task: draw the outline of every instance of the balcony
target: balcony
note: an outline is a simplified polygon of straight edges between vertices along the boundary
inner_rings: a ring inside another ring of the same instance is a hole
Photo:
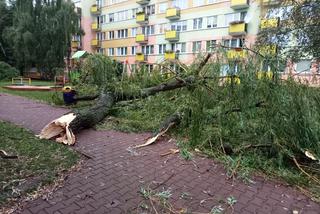
[[[180,9],[178,8],[168,8],[166,11],[166,18],[170,20],[176,20],[180,18]]]
[[[174,41],[178,41],[179,39],[179,32],[174,30],[169,30],[171,31],[166,31],[165,34],[165,38],[166,40],[174,42]]]
[[[96,39],[93,39],[91,42],[91,46],[94,47],[100,47],[100,41]]]
[[[229,34],[233,36],[238,36],[245,35],[246,33],[246,24],[243,22],[232,22],[234,23],[230,23],[229,30]]]
[[[101,13],[100,9],[98,5],[92,5],[90,10],[91,14],[98,15]]]
[[[136,0],[136,3],[142,5],[148,4],[150,1],[151,0]]]
[[[277,45],[263,45],[265,46],[260,46],[259,49],[259,53],[264,56],[275,56],[277,52]]]
[[[79,42],[77,41],[72,41],[71,44],[71,48],[77,49],[79,46]]]
[[[165,60],[173,60],[177,58],[177,54],[173,51],[166,51],[164,55]]]
[[[262,5],[266,6],[270,6],[279,4],[281,2],[278,0],[262,0]]]
[[[148,16],[143,12],[138,12],[140,13],[136,13],[136,22],[140,24],[144,24],[148,23]]]
[[[235,83],[233,84],[239,85],[241,82],[240,77],[235,75],[233,76],[227,76],[224,80],[226,81],[224,82],[228,84]]]
[[[94,31],[100,31],[100,25],[99,27],[98,23],[94,22],[96,23],[92,23],[91,25],[91,29]]]
[[[233,9],[241,9],[248,8],[249,6],[249,0],[231,0],[231,6],[229,6]]]
[[[147,43],[148,39],[146,35],[142,34],[137,34],[136,37],[136,43]]]
[[[262,79],[270,79],[270,81],[273,77],[273,72],[271,71],[266,71],[268,72],[264,71],[258,71],[257,74],[257,78],[261,80]]]
[[[271,28],[275,28],[279,26],[279,20],[278,18],[275,18],[271,19],[262,19],[261,21],[260,28],[263,29]]]
[[[135,58],[136,62],[138,62],[143,63],[147,61],[146,55],[145,55],[142,53],[136,53],[136,57]]]
[[[231,60],[239,59],[243,59],[247,57],[247,51],[242,49],[243,48],[238,48],[240,49],[236,49],[228,50],[227,53],[227,58]]]

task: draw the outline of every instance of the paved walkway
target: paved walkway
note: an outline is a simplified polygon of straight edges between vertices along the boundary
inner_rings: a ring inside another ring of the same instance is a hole
[[[191,161],[185,161],[177,154],[164,157],[159,155],[174,147],[174,143],[167,140],[162,141],[134,152],[127,148],[133,145],[143,143],[148,134],[129,134],[112,131],[104,131],[84,130],[78,136],[78,141],[75,147],[89,154],[94,158],[88,160],[80,171],[69,176],[64,186],[54,193],[52,198],[48,200],[38,199],[27,204],[23,208],[22,213],[42,213],[46,214],[55,213],[155,213],[149,200],[145,200],[139,192],[141,188],[153,188],[155,192],[159,192],[170,189],[172,195],[168,200],[176,210],[188,209],[189,213],[196,212],[209,213],[212,208],[220,206],[224,209],[223,213],[303,213],[313,214],[320,213],[320,205],[313,202],[303,195],[292,188],[257,177],[253,179],[255,183],[249,185],[239,181],[228,180],[225,171],[221,165],[202,157],[196,157]],[[19,97],[0,94],[0,119],[19,124],[38,134],[44,125],[69,110],[49,106]],[[234,196],[237,201],[232,208],[224,203],[229,196]],[[161,207],[154,203],[155,208],[162,214]],[[141,208],[147,206],[148,210]]]

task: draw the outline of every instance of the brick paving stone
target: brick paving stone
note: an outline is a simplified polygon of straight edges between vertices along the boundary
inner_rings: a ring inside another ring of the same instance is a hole
[[[151,134],[131,134],[112,131],[105,131],[83,130],[77,137],[77,143],[73,148],[85,152],[93,157],[86,162],[81,170],[70,175],[63,186],[47,201],[39,199],[26,203],[19,212],[28,214],[75,213],[137,213],[137,208],[141,202],[145,202],[138,190],[142,187],[159,187],[154,191],[160,191],[169,189],[173,192],[170,201],[174,207],[187,209],[196,212],[209,212],[213,207],[222,203],[230,196],[234,196],[237,200],[233,213],[247,214],[254,213],[270,213],[274,214],[287,213],[297,210],[304,214],[319,213],[320,205],[311,200],[291,187],[273,181],[269,181],[260,176],[252,178],[253,184],[248,185],[239,180],[228,180],[224,167],[213,160],[195,156],[192,162],[183,160],[179,155],[172,155],[165,157],[158,155],[175,147],[174,142],[168,143],[168,139],[164,139],[155,144],[136,151],[138,155],[133,155],[127,148],[143,142]],[[65,113],[69,112],[69,109],[53,107],[48,105],[12,95],[0,94],[0,119],[11,122],[29,129],[35,133],[39,133],[46,124]],[[180,199],[183,192],[191,195],[192,199]],[[208,198],[212,199],[200,204],[201,201]],[[232,213],[228,208],[226,213]]]

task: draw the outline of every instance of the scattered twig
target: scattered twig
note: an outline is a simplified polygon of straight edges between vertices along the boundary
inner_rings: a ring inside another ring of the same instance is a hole
[[[4,159],[16,159],[19,157],[16,155],[9,155],[6,151],[2,150],[0,150],[0,157]]]
[[[293,160],[295,164],[299,169],[299,170],[305,174],[307,176],[318,184],[320,185],[320,183],[319,179],[318,179],[315,177],[306,172],[300,165],[296,159],[297,158],[293,157]]]

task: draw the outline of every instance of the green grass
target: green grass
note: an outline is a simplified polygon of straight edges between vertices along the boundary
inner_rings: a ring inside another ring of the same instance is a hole
[[[30,132],[24,129],[2,121],[0,121],[0,149],[6,151],[7,153],[17,155],[19,159],[1,159],[0,164],[0,205],[5,203],[9,199],[19,197],[38,188],[40,186],[53,182],[58,174],[68,169],[77,163],[80,157],[78,154],[68,147],[51,141],[38,139]]]
[[[47,91],[23,91],[11,90],[3,88],[3,86],[11,85],[11,82],[7,81],[4,81],[0,82],[0,93],[6,93],[24,97],[48,103],[50,104],[59,103],[59,99],[60,99],[61,101],[62,97],[58,97],[62,95],[59,95],[59,92]],[[37,86],[51,86],[55,84],[53,82],[45,81],[32,81],[32,85]]]

